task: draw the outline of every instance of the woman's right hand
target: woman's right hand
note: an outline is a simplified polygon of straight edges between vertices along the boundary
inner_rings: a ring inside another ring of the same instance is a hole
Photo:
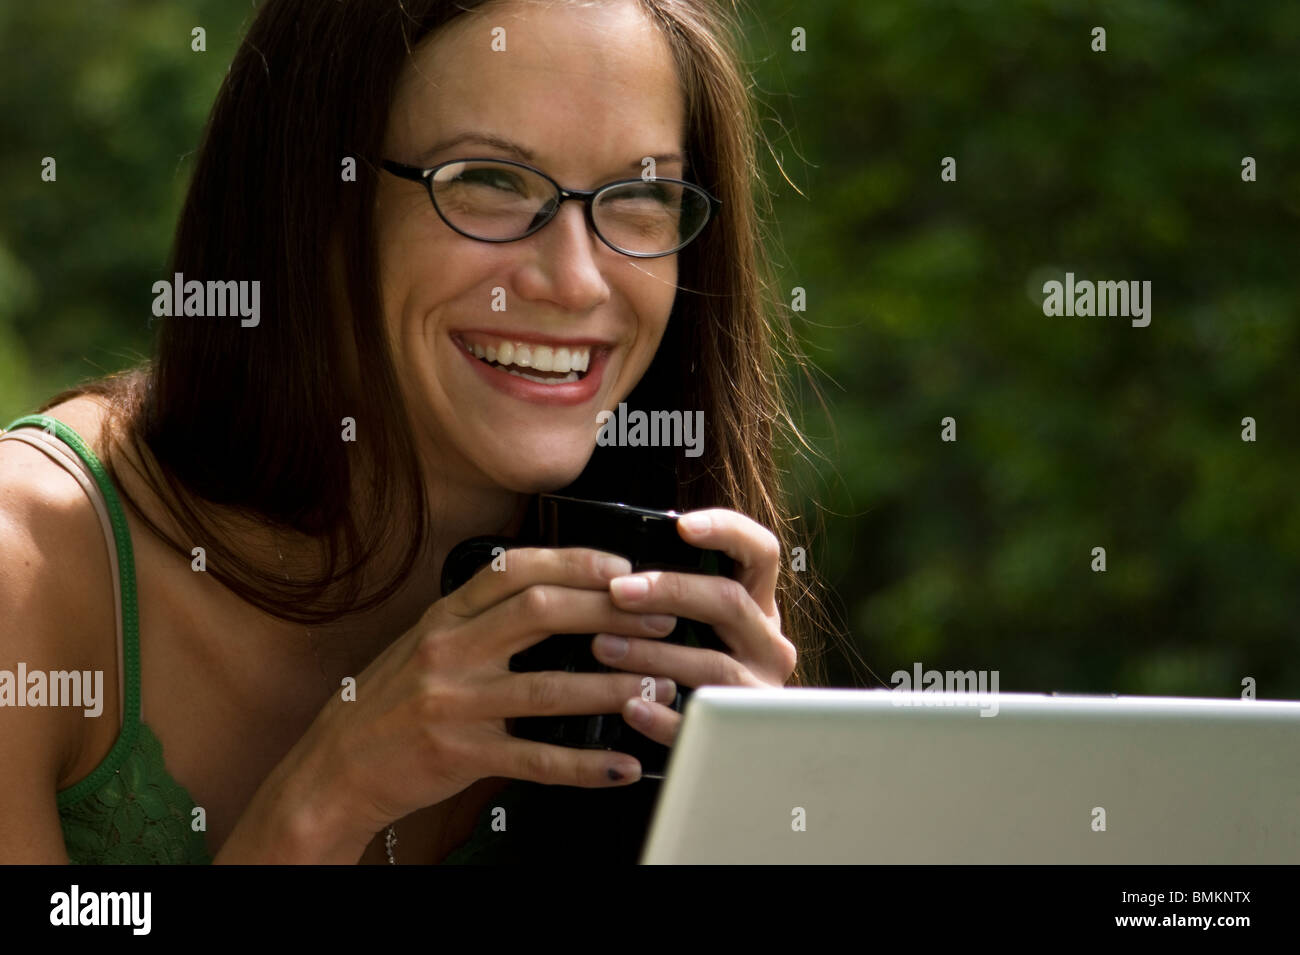
[[[624,786],[640,777],[639,761],[627,754],[567,747],[520,739],[507,734],[506,719],[529,716],[619,713],[628,698],[641,695],[643,676],[633,673],[511,672],[508,661],[515,654],[553,634],[609,633],[660,638],[673,630],[675,617],[632,614],[613,606],[608,581],[632,570],[626,559],[586,548],[507,550],[503,572],[486,567],[463,586],[431,606],[417,624],[390,645],[358,676],[354,702],[335,695],[258,792],[218,857],[244,857],[238,846],[268,838],[249,817],[276,817],[285,861],[355,862],[378,831],[414,811],[445,801],[485,777],[508,777],[549,784],[589,787]],[[677,691],[671,680],[657,678],[654,699],[673,699]]]

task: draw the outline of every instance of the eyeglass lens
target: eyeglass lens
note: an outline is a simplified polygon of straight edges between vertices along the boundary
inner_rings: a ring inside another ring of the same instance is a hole
[[[560,197],[553,184],[541,176],[520,166],[468,160],[443,166],[431,178],[430,187],[439,211],[456,229],[478,238],[501,241],[522,237],[553,212]],[[686,245],[702,230],[710,212],[708,197],[698,189],[673,182],[651,179],[621,184],[601,192],[593,204],[592,214],[597,230],[606,241],[624,251],[642,254],[666,253]]]

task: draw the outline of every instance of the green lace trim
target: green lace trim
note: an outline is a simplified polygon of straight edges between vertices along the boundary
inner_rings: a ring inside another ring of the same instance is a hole
[[[188,793],[167,772],[161,743],[145,723],[139,723],[135,746],[130,749],[104,785],[66,806],[62,797],[73,790],[61,792],[59,813],[70,862],[77,864],[211,864],[203,832],[192,829],[194,804]]]

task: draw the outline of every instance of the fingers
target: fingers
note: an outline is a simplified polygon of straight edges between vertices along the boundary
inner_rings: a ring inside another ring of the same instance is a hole
[[[597,660],[608,666],[632,673],[659,674],[669,677],[680,685],[694,688],[711,685],[764,686],[755,680],[749,670],[732,656],[717,651],[683,646],[660,640],[622,637],[610,634],[600,634],[592,641],[592,651]],[[656,688],[655,700],[672,702],[672,698],[659,695]]]
[[[775,595],[781,554],[779,539],[769,530],[749,517],[732,510],[716,508],[692,512],[679,518],[677,524],[679,535],[688,543],[697,547],[722,551],[739,564],[737,579],[758,605],[762,613],[771,616],[776,615]]]
[[[640,762],[630,755],[603,750],[587,750],[509,738],[490,748],[486,763],[490,767],[486,775],[518,778],[544,784],[578,786],[590,788],[603,788],[628,784],[641,778]]]
[[[733,579],[709,575],[651,571],[616,579],[609,584],[613,603],[628,612],[651,613],[671,613],[712,626],[718,637],[744,661],[774,672],[780,671],[793,648],[761,610],[741,584]],[[642,635],[637,633],[610,628],[610,632]]]
[[[619,713],[628,697],[641,695],[644,676],[632,674],[583,674],[558,671],[539,671],[526,673],[511,673],[490,682],[484,690],[461,704],[457,714],[458,719],[511,718],[526,716],[587,715]],[[677,686],[671,678],[657,676],[654,683],[654,699],[672,701],[677,695]]]
[[[662,703],[645,701],[639,698],[630,698],[625,703],[621,714],[629,725],[654,741],[670,747],[674,744],[683,716]]]
[[[610,579],[631,572],[631,565],[625,558],[588,548],[517,548],[504,551],[460,588],[448,595],[442,603],[448,612],[459,617],[473,617],[534,585],[562,585],[567,587],[605,590]]]
[[[553,634],[615,632],[651,637],[668,635],[676,625],[676,618],[669,614],[641,614],[618,609],[610,599],[607,580],[599,590],[581,590],[555,585],[533,585],[485,611],[466,626],[467,638],[457,643],[475,653],[505,659]]]

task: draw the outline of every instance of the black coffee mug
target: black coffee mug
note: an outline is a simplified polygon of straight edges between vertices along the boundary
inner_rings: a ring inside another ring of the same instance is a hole
[[[454,547],[445,561],[440,585],[444,596],[454,591],[506,549],[523,546],[592,548],[627,558],[634,572],[655,570],[725,576],[734,575],[734,562],[723,552],[692,547],[680,538],[676,526],[679,512],[654,510],[623,504],[545,494],[539,496],[535,529],[517,539],[489,536],[472,538]],[[512,735],[525,739],[580,748],[607,749],[626,753],[640,760],[643,778],[662,778],[670,749],[627,725],[619,712],[613,714],[522,717],[513,721]],[[591,653],[592,634],[553,634],[512,657],[509,668],[514,672],[558,671],[584,673],[625,672],[601,664]],[[729,652],[710,626],[680,617],[674,630],[662,640],[683,645]],[[659,701],[681,714],[693,688],[679,686],[674,701]]]

